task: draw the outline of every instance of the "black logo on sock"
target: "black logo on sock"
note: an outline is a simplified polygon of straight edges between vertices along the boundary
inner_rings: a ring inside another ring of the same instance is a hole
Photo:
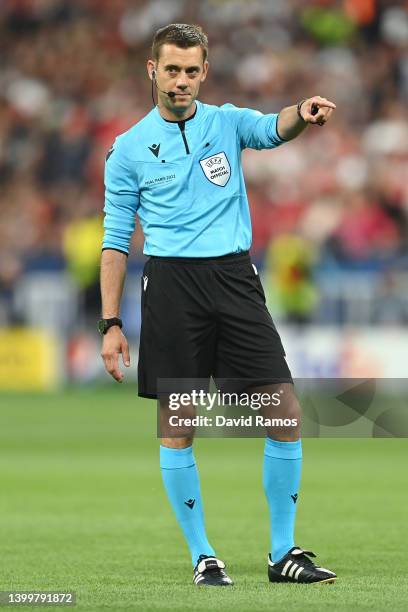
[[[189,499],[189,500],[184,502],[186,506],[187,505],[190,509],[193,509],[195,503],[195,499]]]
[[[148,147],[151,152],[156,156],[154,157],[158,157],[159,155],[160,148],[160,144],[156,145],[157,144],[152,144],[152,145]]]
[[[293,495],[291,495],[291,499],[292,498],[294,503],[296,504],[298,498],[298,494],[297,493]]]

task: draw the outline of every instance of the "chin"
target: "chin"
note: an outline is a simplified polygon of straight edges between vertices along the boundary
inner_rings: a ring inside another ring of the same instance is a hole
[[[193,104],[194,102],[195,101],[190,99],[189,101],[178,101],[176,100],[174,104],[173,102],[173,110],[177,110],[182,111],[188,110]]]
[[[187,108],[193,104],[194,100],[191,97],[187,99],[177,99],[177,97],[174,101],[178,106],[182,106]]]

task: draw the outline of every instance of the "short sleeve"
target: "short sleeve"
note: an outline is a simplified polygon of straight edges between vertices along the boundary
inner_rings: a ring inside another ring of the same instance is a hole
[[[105,164],[105,211],[103,248],[112,248],[128,253],[131,237],[135,228],[135,218],[139,202],[139,194],[136,174],[122,151],[123,145],[118,138],[108,153]]]
[[[285,142],[278,134],[277,127],[278,114],[264,114],[257,110],[236,107],[231,104],[227,104],[221,107],[221,108],[235,124],[238,136],[240,141],[241,149],[247,148],[258,149],[270,149],[276,147]]]

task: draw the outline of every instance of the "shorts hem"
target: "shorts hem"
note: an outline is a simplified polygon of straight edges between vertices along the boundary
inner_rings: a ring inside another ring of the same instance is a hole
[[[276,377],[265,379],[260,379],[252,378],[250,384],[246,386],[244,381],[241,388],[241,392],[250,387],[251,386],[261,386],[270,384],[274,384],[285,383],[294,384],[293,378],[286,376],[284,377]],[[140,391],[138,391],[138,397],[149,399],[158,399],[158,393],[151,393]],[[224,381],[228,387],[228,382],[241,379],[236,379],[226,378]],[[217,388],[222,388],[223,384],[219,385],[217,383],[219,379],[215,378],[215,383]]]
[[[293,377],[284,376],[282,377],[277,377],[265,379],[250,379],[251,381],[249,386],[259,386],[271,384],[288,383],[293,383]]]
[[[151,394],[142,392],[138,392],[138,397],[140,397],[150,399],[158,399],[157,393],[155,394]]]

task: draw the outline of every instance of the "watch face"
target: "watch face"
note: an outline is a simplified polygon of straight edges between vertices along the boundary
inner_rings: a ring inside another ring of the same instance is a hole
[[[105,332],[106,328],[106,324],[105,320],[101,319],[98,323],[98,329],[101,335],[102,333],[102,336]]]

